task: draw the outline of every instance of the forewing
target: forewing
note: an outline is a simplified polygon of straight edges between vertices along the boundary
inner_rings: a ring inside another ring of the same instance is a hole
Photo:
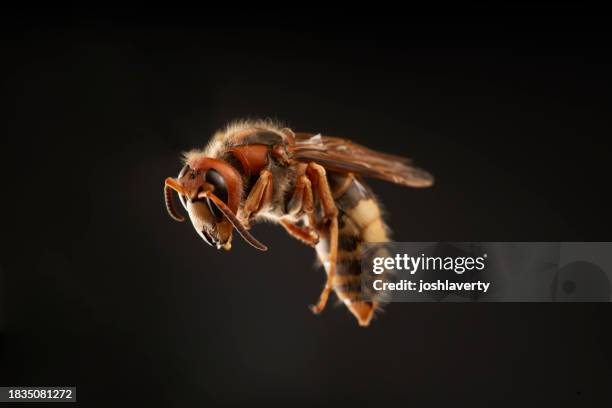
[[[293,159],[303,162],[309,162],[313,161],[322,165],[327,169],[342,172],[348,172],[368,177],[376,178],[411,187],[427,187],[433,185],[433,177],[426,171],[412,165],[410,159],[390,154],[375,151],[346,139],[303,133],[295,133],[295,142],[291,149]]]

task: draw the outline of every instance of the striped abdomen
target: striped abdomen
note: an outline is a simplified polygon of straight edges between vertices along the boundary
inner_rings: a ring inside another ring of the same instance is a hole
[[[347,174],[329,173],[328,178],[338,210],[339,234],[337,265],[336,273],[333,283],[334,290],[338,297],[356,317],[362,326],[368,325],[375,311],[380,305],[381,300],[371,293],[365,293],[362,288],[361,257],[362,246],[366,243],[389,242],[389,231],[382,217],[381,210],[376,198],[363,181]],[[324,235],[316,248],[319,258],[327,268],[328,248],[328,240]]]

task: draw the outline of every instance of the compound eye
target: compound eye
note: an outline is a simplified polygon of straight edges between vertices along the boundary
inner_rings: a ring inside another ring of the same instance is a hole
[[[227,185],[224,178],[219,172],[214,169],[209,169],[205,174],[205,181],[210,184],[214,187],[213,194],[223,201],[224,203],[228,203],[228,194]],[[218,222],[222,221],[224,217],[223,213],[212,203],[207,199],[207,203],[212,214],[214,215]]]

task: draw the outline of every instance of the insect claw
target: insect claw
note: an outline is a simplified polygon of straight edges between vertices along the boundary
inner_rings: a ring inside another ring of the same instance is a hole
[[[316,305],[314,305],[312,304],[307,307],[311,310],[311,312],[314,314],[318,315],[320,314],[322,310]]]

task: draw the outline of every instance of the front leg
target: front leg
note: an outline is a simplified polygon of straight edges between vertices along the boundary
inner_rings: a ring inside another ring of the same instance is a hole
[[[320,228],[325,228],[329,234],[329,251],[327,259],[324,264],[327,274],[327,278],[325,286],[316,305],[311,306],[311,310],[317,314],[323,311],[327,303],[331,291],[333,287],[333,283],[336,273],[336,267],[338,248],[338,212],[326,175],[325,167],[311,161],[307,167],[306,174],[311,181],[323,211],[323,217]]]
[[[273,184],[273,180],[271,172],[268,170],[262,170],[257,181],[251,190],[238,216],[240,220],[246,228],[250,228],[251,220],[255,214],[268,206],[272,202]]]

